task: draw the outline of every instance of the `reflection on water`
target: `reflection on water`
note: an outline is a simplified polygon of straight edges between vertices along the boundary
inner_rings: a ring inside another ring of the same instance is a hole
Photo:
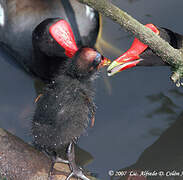
[[[130,166],[134,168],[176,168],[180,169],[182,166],[182,126],[182,108],[183,106],[182,101],[183,89],[175,87],[168,77],[171,73],[169,67],[163,67],[149,68],[139,67],[119,73],[115,76],[108,79],[111,85],[110,94],[106,89],[106,84],[101,77],[96,83],[97,89],[96,103],[98,107],[96,117],[96,123],[94,128],[88,130],[88,135],[80,138],[79,146],[91,154],[94,158],[93,162],[89,164],[87,168],[98,175],[99,179],[109,179],[108,170],[117,170]],[[0,106],[0,126],[12,132],[26,141],[31,143],[30,125],[34,107],[34,100],[36,96],[33,80],[18,69],[11,65],[5,61],[9,58],[1,53],[0,79],[1,85],[0,92],[0,97],[1,101]],[[169,28],[180,33],[182,32],[182,24],[177,17],[182,13],[183,2],[178,0],[156,0],[152,1],[140,0],[136,1],[126,0],[113,0],[114,3],[122,8],[145,24],[151,22],[158,25]],[[128,49],[133,39],[116,24],[108,19],[104,18],[103,38],[118,48],[123,52]],[[104,54],[110,58],[115,58],[117,55],[107,48],[102,47]]]
[[[154,95],[155,94],[148,96],[147,97],[151,103],[156,103],[160,102],[161,106],[160,104],[160,107],[158,107],[153,111],[152,112],[147,114],[147,117],[151,118],[153,115],[162,114],[166,114],[173,115],[177,112],[174,111],[174,108],[178,108],[179,107],[175,104],[173,102],[168,96],[164,95],[165,94],[161,92],[161,93]]]
[[[148,118],[153,118],[153,116],[156,116],[167,115],[166,118],[167,121],[170,121],[170,124],[176,119],[177,115],[177,111],[181,109],[181,107],[177,105],[173,102],[173,99],[176,99],[176,96],[172,99],[166,95],[162,92],[159,93],[155,95],[155,94],[148,96],[147,97],[151,103],[154,103],[159,104],[156,108],[151,111],[153,112],[149,112],[147,115]],[[172,89],[168,92],[173,92],[173,91],[180,94],[180,92],[176,89]]]
[[[165,175],[162,177],[150,177],[147,179],[160,179],[173,180],[171,179],[181,180],[183,175],[182,173],[183,171],[183,158],[182,160],[183,145],[182,141],[183,135],[182,126],[183,128],[183,110],[178,116],[175,121],[166,131],[161,134],[157,141],[147,148],[142,153],[136,163],[127,168],[124,169],[127,170],[134,170],[132,171],[138,170],[138,172],[141,172],[146,170],[150,172],[157,171],[155,172],[163,171]],[[116,178],[110,178],[112,179],[116,179],[121,180],[125,179],[124,177],[118,178],[120,177]],[[172,172],[172,175],[169,175],[169,172]]]

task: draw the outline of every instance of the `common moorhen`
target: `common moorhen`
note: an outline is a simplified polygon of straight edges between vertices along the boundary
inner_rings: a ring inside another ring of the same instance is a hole
[[[33,37],[39,41],[39,47],[42,52],[48,56],[62,60],[60,53],[71,57],[62,63],[62,65],[59,65],[58,70],[55,74],[50,83],[46,85],[41,96],[37,100],[37,106],[33,117],[32,126],[32,131],[34,139],[34,145],[41,150],[48,153],[53,158],[53,164],[58,161],[68,163],[72,172],[67,178],[67,180],[74,176],[78,177],[84,180],[88,180],[88,179],[77,166],[75,162],[73,143],[76,143],[78,138],[85,132],[89,122],[91,119],[93,124],[95,112],[95,105],[93,99],[94,95],[93,80],[97,77],[96,74],[101,67],[109,64],[109,60],[105,58],[98,52],[92,48],[86,47],[77,48],[71,28],[65,20],[61,19],[47,19],[36,27],[33,33]],[[67,147],[67,155],[68,161],[59,156],[59,151],[65,147]]]
[[[119,72],[132,67],[137,66],[156,66],[169,65],[166,63],[158,56],[146,45],[141,42],[136,38],[135,39],[132,45],[129,50],[112,62],[110,66],[108,68],[108,75],[111,76]],[[157,34],[162,38],[168,42],[171,46],[177,49],[182,48],[183,36],[170,30],[165,28],[161,28],[157,27],[152,24],[148,24],[145,26],[151,29],[151,30]]]
[[[11,59],[31,74],[41,79],[50,79],[49,75],[52,73],[45,73],[50,68],[54,69],[55,65],[52,67],[48,67],[55,63],[54,61],[50,62],[50,60],[44,59],[44,65],[42,59],[36,56],[32,47],[32,32],[35,27],[46,18],[52,18],[61,17],[69,22],[73,30],[77,46],[79,47],[84,46],[88,46],[93,47],[96,41],[99,29],[99,17],[98,13],[91,8],[78,2],[75,0],[12,0],[8,1],[0,0],[0,47],[7,55],[13,57],[9,59]],[[57,59],[56,62],[57,65]]]

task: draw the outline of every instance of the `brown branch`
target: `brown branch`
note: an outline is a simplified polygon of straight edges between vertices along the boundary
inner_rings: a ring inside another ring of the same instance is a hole
[[[107,0],[78,0],[79,2],[84,3],[90,6],[102,14],[110,18],[114,21],[118,23],[120,25],[125,29],[135,35],[139,40],[145,44],[146,44],[158,55],[166,62],[170,64],[171,66],[175,67],[176,71],[172,76],[172,80],[175,82],[179,81],[182,76],[183,78],[183,53],[179,50],[175,49],[167,42],[161,38],[149,29],[144,26],[135,19],[111,3]]]
[[[18,180],[48,180],[48,174],[50,170],[51,164],[51,160],[43,153],[36,150],[31,146],[28,144],[24,142],[19,138],[0,128],[0,176],[5,178],[9,180],[9,179]],[[57,163],[54,167],[54,169],[52,179],[55,180],[66,179],[66,176],[70,174],[70,170],[67,164]],[[71,180],[76,180],[76,178],[71,178]],[[90,179],[94,179],[91,176]]]

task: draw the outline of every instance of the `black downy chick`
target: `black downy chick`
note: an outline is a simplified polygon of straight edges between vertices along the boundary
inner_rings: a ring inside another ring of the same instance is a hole
[[[59,44],[63,46],[66,50],[66,54],[70,53],[74,55],[63,64],[60,67],[58,72],[55,76],[50,84],[44,89],[43,94],[38,100],[37,105],[33,119],[32,130],[34,138],[34,142],[35,146],[53,156],[56,158],[54,162],[58,160],[64,162],[68,162],[59,157],[59,152],[63,147],[67,146],[67,156],[69,165],[72,172],[66,179],[69,180],[73,175],[84,180],[89,180],[76,165],[75,161],[74,152],[74,148],[73,143],[76,143],[77,139],[85,132],[88,125],[90,119],[92,119],[95,113],[95,105],[93,100],[94,94],[94,90],[92,86],[93,81],[96,77],[97,71],[102,67],[109,64],[109,60],[105,58],[99,53],[95,50],[91,48],[85,47],[80,49],[73,53],[72,48],[69,51],[67,48],[68,41],[62,40],[66,37],[61,37],[64,33],[62,32],[61,34],[56,31],[58,35],[62,35],[58,37],[53,32],[49,31]],[[67,28],[59,26],[58,30],[65,29],[67,36],[73,36],[69,29],[69,25]],[[35,29],[38,30],[39,26]]]

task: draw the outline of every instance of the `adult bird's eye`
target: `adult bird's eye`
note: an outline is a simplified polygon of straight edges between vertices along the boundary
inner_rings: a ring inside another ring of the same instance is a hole
[[[102,58],[102,55],[99,53],[98,52],[94,60],[93,61],[92,65],[93,67],[97,67],[101,62]]]

